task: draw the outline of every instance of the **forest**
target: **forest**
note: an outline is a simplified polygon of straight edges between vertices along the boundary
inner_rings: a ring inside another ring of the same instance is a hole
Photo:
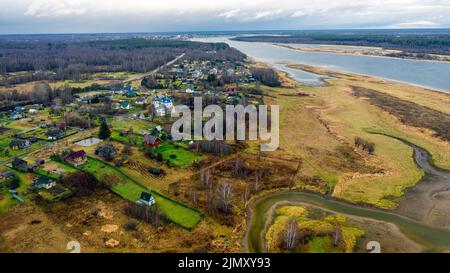
[[[42,80],[56,81],[61,80],[82,80],[87,78],[89,73],[106,72],[117,72],[122,71],[140,73],[148,72],[168,62],[183,53],[192,58],[206,58],[208,51],[214,51],[217,58],[229,59],[243,59],[242,54],[223,43],[214,44],[175,40],[154,40],[139,38],[130,39],[85,41],[0,41],[0,85],[9,85]],[[13,73],[24,71],[33,72],[17,75]]]

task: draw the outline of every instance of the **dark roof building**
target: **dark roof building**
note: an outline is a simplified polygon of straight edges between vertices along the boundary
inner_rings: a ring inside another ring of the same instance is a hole
[[[160,139],[157,137],[150,134],[146,134],[145,136],[144,134],[143,142],[145,146],[150,147],[155,147],[160,145]]]

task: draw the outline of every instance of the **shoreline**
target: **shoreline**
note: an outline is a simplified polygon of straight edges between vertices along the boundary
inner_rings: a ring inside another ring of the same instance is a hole
[[[388,78],[370,75],[371,74],[357,73],[352,71],[344,70],[336,70],[324,67],[298,63],[279,62],[279,64],[284,64],[288,68],[300,70],[315,74],[317,74],[319,78],[323,80],[329,78],[333,78],[329,74],[322,77],[319,76],[324,76],[313,69],[323,69],[333,73],[342,74],[348,74],[358,76],[362,76],[370,78],[388,83],[394,83],[408,85],[413,87],[420,88],[428,92],[437,92],[440,94],[450,95],[450,90],[446,90],[422,85]],[[298,82],[297,80],[291,77],[293,80]],[[284,71],[282,72],[289,73]]]
[[[274,43],[270,43],[271,45],[296,51],[307,53],[317,53],[343,55],[347,55],[361,57],[385,58],[388,59],[407,60],[414,61],[429,62],[446,63],[450,63],[450,58],[449,56],[447,60],[435,60],[415,58],[405,58],[389,56],[373,54],[361,54],[349,52],[340,52],[336,50],[324,51],[312,48],[311,50],[308,50],[304,48],[298,48],[288,45],[290,44]],[[341,46],[339,45],[313,44],[312,44],[310,45],[327,46]],[[352,46],[350,47],[359,48],[372,48],[370,47],[356,46]]]

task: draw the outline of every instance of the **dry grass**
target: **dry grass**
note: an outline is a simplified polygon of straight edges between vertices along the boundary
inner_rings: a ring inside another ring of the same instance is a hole
[[[371,134],[370,131],[382,132],[406,139],[430,151],[437,164],[443,167],[450,166],[450,148],[448,143],[432,136],[432,132],[403,124],[399,119],[373,105],[369,101],[352,96],[352,86],[377,85],[385,90],[398,88],[398,84],[385,83],[370,78],[338,73],[322,69],[312,70],[337,77],[327,80],[327,87],[307,87],[289,83],[289,88],[273,88],[266,91],[276,98],[266,98],[266,104],[279,104],[281,113],[280,122],[281,149],[302,159],[314,174],[334,187],[333,196],[354,202],[367,203],[385,208],[392,208],[396,206],[389,197],[402,195],[405,188],[414,186],[424,174],[418,168],[412,158],[412,149],[399,141],[383,136]],[[353,145],[354,139],[358,136],[375,143],[375,152],[373,156],[356,149]],[[432,92],[427,94],[427,103],[436,102],[435,109],[443,106],[440,102],[441,93]],[[416,91],[414,99],[418,100],[420,93]],[[308,96],[294,96],[299,93],[310,95]],[[282,78],[286,82],[290,79]],[[409,90],[404,86],[404,90]]]

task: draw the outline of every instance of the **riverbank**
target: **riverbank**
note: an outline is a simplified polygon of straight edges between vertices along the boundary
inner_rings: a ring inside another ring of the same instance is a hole
[[[294,50],[301,52],[326,53],[343,55],[360,56],[379,58],[410,60],[420,61],[427,62],[435,62],[450,63],[450,56],[440,55],[430,55],[435,59],[427,59],[416,57],[412,54],[402,57],[389,56],[388,54],[401,54],[404,52],[397,50],[391,50],[380,48],[372,47],[346,46],[336,45],[316,44],[312,46],[308,47],[297,47],[292,45],[286,44],[275,43],[272,45],[276,46],[289,49]]]
[[[342,214],[354,219],[380,222],[386,225],[395,225],[397,228],[390,226],[388,229],[384,228],[379,232],[398,236],[392,240],[398,240],[405,239],[403,249],[397,245],[396,250],[394,241],[386,241],[384,248],[388,253],[390,249],[402,252],[405,251],[417,252],[422,251],[428,251],[437,252],[444,251],[450,247],[450,230],[436,228],[421,224],[406,217],[397,215],[393,213],[374,209],[361,207],[344,203],[334,200],[326,199],[317,195],[308,193],[293,191],[284,192],[272,193],[257,198],[249,208],[252,212],[244,241],[243,247],[250,252],[263,252],[264,248],[263,237],[273,218],[273,212],[278,205],[283,204],[300,204],[314,207],[337,214]],[[383,240],[383,236],[372,236],[365,239],[374,240],[378,239],[382,241],[391,239],[388,237]]]

